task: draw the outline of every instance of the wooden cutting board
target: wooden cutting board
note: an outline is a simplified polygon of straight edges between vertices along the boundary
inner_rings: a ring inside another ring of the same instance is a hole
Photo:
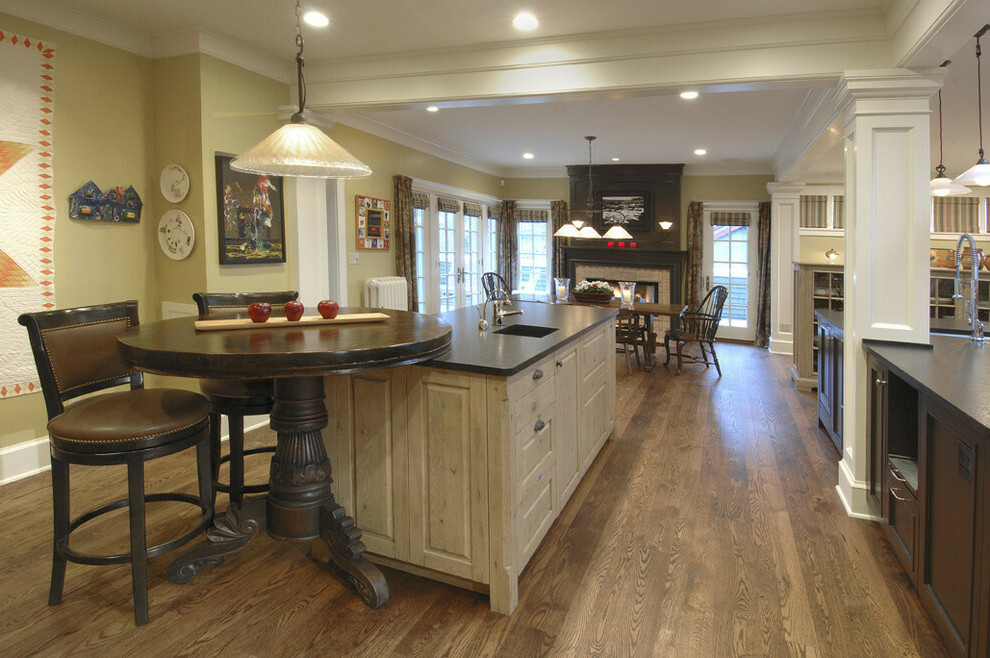
[[[284,317],[272,317],[264,323],[257,323],[248,318],[215,320],[198,320],[193,323],[197,331],[205,331],[234,330],[249,329],[280,328],[321,325],[382,322],[390,317],[385,313],[367,313],[341,314],[332,319],[325,319],[320,316],[306,316],[297,321],[290,321]]]

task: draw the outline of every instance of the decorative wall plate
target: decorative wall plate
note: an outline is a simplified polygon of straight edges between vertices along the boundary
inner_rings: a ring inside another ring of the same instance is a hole
[[[166,255],[175,260],[185,259],[191,252],[195,242],[195,232],[190,217],[180,210],[169,210],[162,217],[159,223],[158,230],[159,245]]]
[[[164,167],[160,177],[160,186],[161,192],[166,200],[175,203],[182,201],[187,195],[189,191],[189,179],[185,170],[179,164],[170,164]]]

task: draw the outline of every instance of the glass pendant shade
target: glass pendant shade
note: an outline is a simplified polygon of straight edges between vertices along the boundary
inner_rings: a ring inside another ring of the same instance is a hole
[[[355,158],[318,128],[312,125],[295,120],[282,126],[264,140],[245,153],[231,161],[231,166],[234,170],[250,173],[284,176],[345,179],[365,177],[372,173],[370,168]]]
[[[634,237],[627,232],[624,228],[618,225],[613,225],[602,237],[615,240],[630,240]]]
[[[569,238],[574,237],[580,237],[580,233],[578,229],[571,223],[565,224],[553,234],[553,237],[565,237]]]
[[[990,185],[990,164],[985,158],[981,158],[977,163],[954,180],[954,183],[958,185],[972,185],[984,187]]]
[[[599,239],[602,237],[593,227],[589,226],[585,226],[580,229],[578,237],[582,238],[591,239]]]
[[[965,186],[957,184],[951,179],[942,176],[930,180],[930,195],[940,197],[965,194],[969,193],[971,190]]]

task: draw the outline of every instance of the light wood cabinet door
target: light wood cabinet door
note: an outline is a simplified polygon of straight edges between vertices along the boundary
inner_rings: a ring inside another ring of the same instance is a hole
[[[484,377],[415,367],[410,369],[407,390],[409,429],[409,454],[410,562],[482,583],[488,583],[488,518],[486,385]]]
[[[333,422],[333,432],[329,432],[328,451],[333,466],[334,492],[337,499],[354,517],[356,526],[362,530],[362,540],[370,552],[406,561],[409,555],[408,526],[406,407],[406,369],[395,368],[327,378],[327,406]]]
[[[578,419],[578,392],[579,388],[578,367],[578,345],[572,344],[555,354],[555,403],[553,443],[553,451],[555,458],[555,492],[554,496],[558,513],[574,491],[581,478],[581,461],[578,445],[579,424]]]
[[[610,431],[609,426],[607,372],[608,356],[607,350],[614,349],[614,343],[607,342],[610,334],[608,325],[580,339],[578,347],[579,385],[578,414],[579,429],[578,436],[578,448],[582,474],[587,470]],[[611,418],[615,419],[613,408]]]

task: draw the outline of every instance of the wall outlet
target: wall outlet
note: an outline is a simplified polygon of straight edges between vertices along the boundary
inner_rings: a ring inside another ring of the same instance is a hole
[[[359,253],[348,253],[348,264],[351,265],[359,264]]]

